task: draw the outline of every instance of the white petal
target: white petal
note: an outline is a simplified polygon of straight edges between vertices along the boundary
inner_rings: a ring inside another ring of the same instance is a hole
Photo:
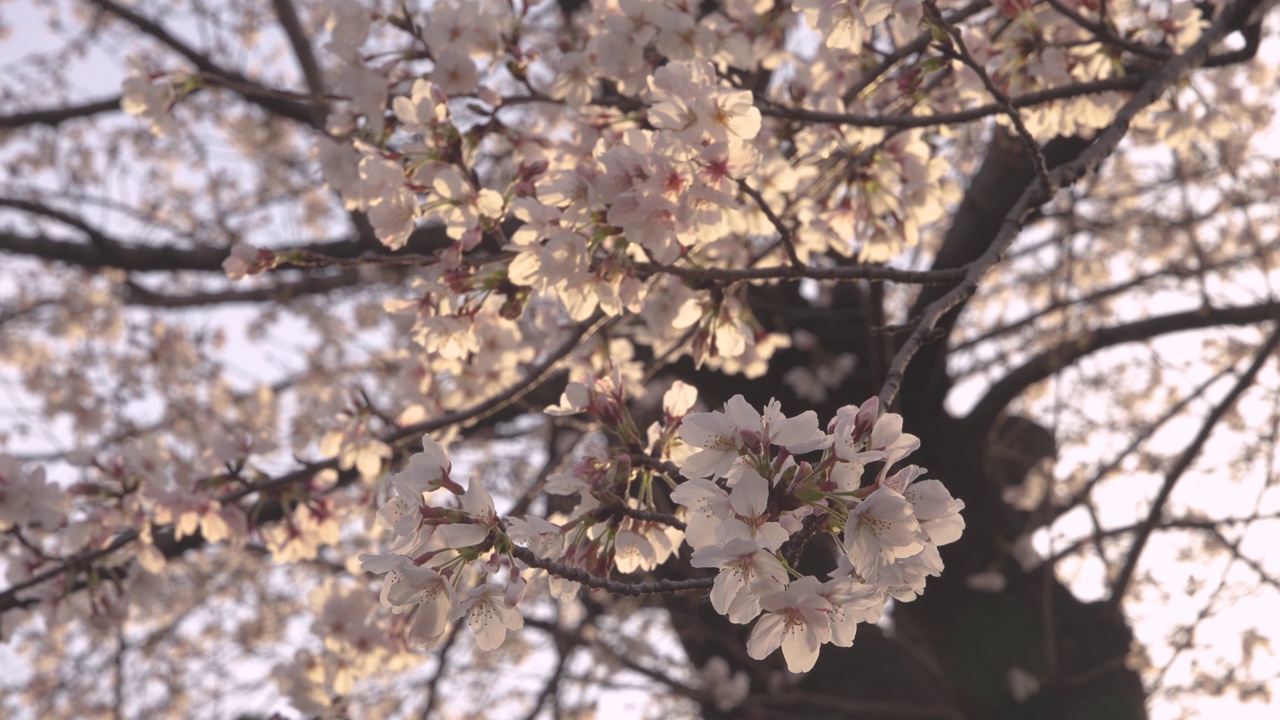
[[[725,405],[725,413],[737,428],[759,433],[762,429],[762,419],[760,413],[749,404],[741,394],[732,397]]]
[[[737,457],[736,451],[732,448],[726,449],[704,449],[687,458],[681,468],[682,475],[689,478],[721,477],[729,471]]]
[[[460,500],[463,509],[469,514],[477,518],[492,518],[496,515],[492,498],[479,480],[473,479],[469,484],[467,489]]]
[[[769,522],[761,525],[756,531],[756,540],[763,547],[776,552],[787,540],[790,534],[780,523],[774,522]]]
[[[507,628],[501,620],[494,603],[490,597],[483,597],[473,605],[469,615],[469,624],[476,637],[478,647],[484,651],[494,650],[502,644],[505,638]]]
[[[807,623],[798,623],[793,625],[784,632],[781,645],[787,664],[788,670],[794,673],[807,672],[816,664],[821,644],[816,637],[815,629]]]
[[[679,417],[687,414],[697,400],[697,392],[695,388],[677,379],[663,397],[663,409],[665,413],[673,417]]]
[[[757,660],[762,660],[780,647],[783,641],[783,635],[785,622],[783,615],[770,613],[759,620],[753,630],[747,644],[748,655]]]
[[[710,597],[714,608],[720,615],[727,615],[731,604],[734,599],[743,588],[741,570],[730,567],[721,571],[715,579]]]
[[[753,470],[748,469],[736,483],[730,496],[730,501],[734,510],[738,515],[748,518],[754,518],[759,516],[765,511],[768,500],[769,485],[767,480]]]
[[[878,419],[872,431],[870,449],[882,449],[887,447],[900,437],[902,429],[902,416],[895,413],[888,413]]]
[[[688,414],[681,423],[679,431],[680,438],[686,443],[695,447],[707,448],[733,446],[731,437],[734,433],[734,429],[730,421],[724,414],[716,412]]]
[[[440,526],[437,531],[447,547],[454,548],[466,547],[477,544],[484,540],[489,535],[489,528],[476,524],[450,524]]]

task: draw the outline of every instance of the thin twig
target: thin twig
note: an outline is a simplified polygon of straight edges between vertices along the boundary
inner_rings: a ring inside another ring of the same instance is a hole
[[[865,128],[892,128],[909,129],[962,124],[1004,112],[1004,108],[998,104],[992,103],[961,111],[928,115],[868,115],[810,110],[761,101],[758,106],[762,115],[793,120]],[[1130,91],[1139,89],[1150,77],[1137,75],[1082,82],[1028,93],[1010,98],[1008,103],[1015,108],[1034,106],[1050,102],[1110,91]]]
[[[572,567],[538,556],[527,548],[516,546],[512,552],[517,559],[529,566],[539,568],[564,579],[571,580],[592,588],[604,590],[616,594],[630,596],[639,596],[691,591],[707,591],[713,587],[714,578],[696,578],[684,580],[664,580],[641,582],[619,581],[599,577],[580,568]]]
[[[1048,4],[1057,12],[1091,33],[1101,42],[1127,51],[1140,56],[1160,60],[1165,60],[1171,55],[1168,49],[1154,47],[1130,41],[1114,34],[1104,23],[1091,21],[1064,4],[1059,0],[1047,0]]]
[[[950,284],[964,277],[965,268],[957,268],[925,271],[901,269],[882,265],[861,264],[827,267],[781,265],[769,267],[735,268],[703,268],[645,263],[638,263],[635,268],[639,274],[669,274],[686,279],[725,282],[732,282],[756,280],[798,280],[802,279],[825,280],[877,280],[925,285]]]
[[[739,188],[746,194],[753,199],[758,207],[778,232],[781,243],[793,267],[804,269],[805,265],[798,255],[791,230],[768,204],[760,192],[751,187],[745,180],[738,180]]]

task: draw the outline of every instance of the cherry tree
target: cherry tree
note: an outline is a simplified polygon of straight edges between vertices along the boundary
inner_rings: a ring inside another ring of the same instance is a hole
[[[694,0],[43,0],[0,6],[5,65],[0,112],[0,354],[9,412],[0,427],[0,634],[11,671],[0,701],[15,717],[270,717],[1142,718],[1269,699],[1279,668],[1269,649],[1280,569],[1265,555],[1278,515],[1280,259],[1272,1]]]

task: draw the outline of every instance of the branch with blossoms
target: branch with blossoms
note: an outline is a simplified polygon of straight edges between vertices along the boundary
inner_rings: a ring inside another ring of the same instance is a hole
[[[663,417],[641,433],[629,410],[623,385],[615,375],[570,383],[551,415],[587,413],[604,429],[588,436],[566,466],[547,480],[547,493],[578,496],[578,505],[559,523],[533,516],[499,519],[491,497],[476,477],[464,488],[452,478],[447,452],[428,435],[422,449],[390,480],[397,494],[378,511],[378,524],[390,538],[386,553],[360,556],[365,570],[384,575],[382,603],[395,614],[416,614],[409,637],[427,648],[440,645],[452,622],[466,619],[482,649],[498,647],[507,632],[524,626],[518,606],[534,573],[545,572],[552,597],[570,600],[582,586],[629,596],[710,589],[711,606],[737,624],[758,620],[746,648],[758,660],[781,647],[789,669],[800,673],[813,667],[821,644],[851,645],[859,622],[878,620],[889,597],[905,603],[922,593],[926,578],[943,570],[937,547],[958,540],[964,526],[961,503],[914,464],[890,471],[920,445],[916,437],[902,432],[902,416],[881,413],[878,399],[843,408],[822,432],[812,410],[788,419],[774,401],[758,412],[739,395],[730,399],[722,412],[689,413],[697,399],[693,388],[677,381],[663,397]],[[690,567],[718,570],[715,578],[637,582],[610,578],[611,574],[651,573],[674,558],[681,541],[691,547]],[[796,568],[794,541],[803,544],[815,533],[826,534],[839,548],[825,582]],[[672,522],[657,507],[668,500],[683,508],[683,523]]]
[[[66,574],[101,570],[123,577],[121,568],[100,568],[100,562],[144,539],[142,553],[150,569],[199,545],[225,538],[230,530],[226,526],[228,516],[233,525],[244,526],[246,514],[235,504],[248,496],[278,493],[312,483],[326,471],[343,470],[347,476],[339,476],[332,486],[339,487],[355,480],[356,452],[309,464],[286,474],[249,483],[213,498],[200,494],[172,499],[184,528],[159,522],[147,524],[143,530],[128,528],[103,541],[103,546],[60,559],[44,558],[56,562],[55,566],[39,571],[0,590],[0,613],[31,605],[38,600],[20,597],[21,592],[49,583]],[[531,368],[520,382],[470,407],[390,431],[376,441],[384,447],[425,432],[433,432],[478,421],[510,405],[545,380],[568,354],[591,332],[609,323],[584,324],[568,332],[560,344]],[[11,489],[4,516],[0,516],[0,531],[20,521],[45,528],[58,526],[60,516],[57,486],[47,481],[42,468],[23,473],[18,461],[0,454],[0,484]],[[263,522],[284,521],[289,527],[284,534],[292,533],[295,519],[281,503],[272,510],[259,506],[254,515]],[[197,487],[217,487],[225,478],[211,476],[193,484]],[[174,540],[161,548],[154,538],[171,534]],[[306,502],[299,504],[303,518],[312,514]],[[86,587],[67,582],[67,593]]]
[[[91,4],[131,25],[181,55],[208,79],[230,88],[246,100],[274,114],[292,119],[302,123],[319,125],[312,108],[308,104],[283,96],[287,94],[264,87],[234,70],[221,67],[208,55],[197,50],[181,40],[161,24],[111,0],[88,0]],[[163,116],[177,98],[167,89],[152,98],[160,102],[148,103],[148,111],[162,126],[165,122]],[[122,104],[127,111],[132,112],[128,104],[131,94],[127,87]],[[183,74],[178,82],[184,82],[192,76]]]

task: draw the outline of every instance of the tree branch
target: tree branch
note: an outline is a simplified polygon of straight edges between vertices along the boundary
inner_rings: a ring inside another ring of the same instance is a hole
[[[567,566],[538,556],[526,547],[514,546],[512,553],[517,559],[532,567],[543,569],[552,574],[565,579],[578,582],[591,588],[600,589],[616,594],[630,596],[639,596],[690,591],[705,591],[713,588],[714,578],[709,577],[680,580],[663,580],[643,582],[609,580],[592,574],[583,569]]]
[[[1118,110],[1114,119],[1092,144],[1074,160],[1054,169],[1049,175],[1050,187],[1039,179],[1028,187],[1006,215],[999,231],[988,247],[968,268],[964,280],[925,308],[921,320],[894,357],[879,396],[883,407],[888,408],[896,397],[908,365],[943,316],[966,300],[976,290],[980,279],[998,263],[1020,232],[1024,223],[1033,210],[1048,199],[1054,189],[1072,185],[1086,174],[1092,172],[1115,151],[1137,114],[1156,101],[1193,69],[1203,64],[1208,57],[1211,47],[1262,8],[1268,6],[1276,0],[1239,0],[1224,11],[1221,15],[1185,53],[1173,57],[1147,79],[1138,91]]]
[[[195,292],[187,294],[169,294],[152,291],[132,281],[126,281],[124,301],[125,305],[166,308],[180,308],[247,303],[284,303],[301,296],[327,294],[338,289],[368,284],[368,279],[355,270],[347,270],[335,275],[309,276],[295,282],[281,282],[270,286],[241,290],[228,289],[223,291]]]
[[[273,7],[280,23],[287,36],[304,77],[308,88],[318,101],[326,93],[323,72],[316,59],[309,39],[301,23],[292,0],[272,0]]]
[[[1008,97],[995,83],[982,65],[975,60],[969,51],[958,28],[944,19],[934,0],[928,0],[923,4],[926,19],[942,28],[950,40],[951,47],[947,48],[964,65],[974,72],[1003,114],[1008,117],[1030,158],[1038,180],[1050,196],[1057,190],[1049,175],[1045,158],[1039,144],[1032,135]]]
[[[991,103],[961,111],[931,115],[866,115],[818,111],[779,105],[772,103],[757,105],[762,115],[791,120],[868,128],[891,128],[906,129],[961,124],[1006,112],[1000,103]],[[1009,98],[1009,105],[1014,108],[1026,107],[1108,91],[1128,91],[1140,88],[1149,76],[1134,75],[1073,84],[1029,93]]]
[[[918,284],[950,284],[964,276],[964,268],[921,271],[901,269],[883,265],[860,264],[826,267],[785,265],[768,267],[740,268],[703,268],[647,263],[637,263],[635,267],[641,275],[668,274],[687,279],[722,282],[733,282],[755,280],[797,280],[802,279],[827,280],[877,280]]]
[[[1280,316],[1280,300],[1252,306],[1201,309],[1155,317],[1083,333],[1035,356],[994,383],[964,420],[976,427],[989,427],[1008,404],[1030,386],[1051,376],[1065,367],[1090,354],[1109,347],[1150,339],[1161,335],[1223,325],[1243,325],[1268,321]]]
[[[584,323],[569,333],[562,343],[531,369],[524,379],[505,391],[463,410],[443,415],[437,418],[393,430],[379,439],[391,445],[451,426],[476,422],[505,407],[540,384],[562,360],[572,352],[586,335],[610,324],[611,320],[599,320],[593,323]],[[67,572],[89,568],[96,562],[127,546],[139,537],[138,529],[128,529],[120,533],[105,547],[85,552],[61,561],[54,567],[14,584],[0,592],[0,614],[12,609],[33,604],[35,600],[17,598],[18,593],[53,579]],[[272,491],[307,482],[320,471],[338,467],[337,457],[310,464],[281,476],[249,485],[216,498],[223,505],[238,501],[252,494]],[[175,557],[204,544],[203,536],[198,531],[161,548],[167,558]],[[163,535],[168,528],[157,528],[153,533]],[[278,508],[278,517],[283,515],[283,508]],[[260,509],[257,516],[262,517],[265,512]]]
[[[230,248],[195,245],[191,247],[130,244],[113,237],[74,214],[34,201],[12,198],[0,198],[0,205],[57,221],[82,232],[88,244],[57,239],[43,234],[23,235],[0,231],[0,251],[40,258],[92,269],[111,267],[134,272],[194,271],[224,274],[222,263],[229,256]],[[314,266],[331,265],[349,266],[360,261],[388,263],[392,260],[424,264],[427,258],[415,258],[414,254],[434,251],[452,244],[443,225],[417,227],[402,250],[370,257],[359,238],[317,241],[309,244],[269,249],[279,254],[295,255],[301,258],[315,258]],[[306,263],[298,266],[283,262],[275,270],[313,266]]]
[[[315,120],[312,106],[284,98],[279,93],[251,80],[238,72],[224,68],[213,62],[209,56],[196,50],[172,34],[163,26],[111,0],[85,0],[90,4],[127,22],[138,30],[162,43],[186,59],[212,80],[221,81],[248,101],[274,114],[291,119],[321,130],[324,124]]]
[[[1165,506],[1175,486],[1182,476],[1190,467],[1211,435],[1218,423],[1239,398],[1254,382],[1259,372],[1280,345],[1280,323],[1277,323],[1273,332],[1256,354],[1254,360],[1232,389],[1204,420],[1196,436],[1168,472],[1144,522],[1139,527],[1121,570],[1112,584],[1109,602],[1113,607],[1119,608],[1132,581],[1138,562],[1148,540],[1159,522]]]
[[[0,129],[16,129],[34,125],[46,125],[54,128],[66,121],[120,110],[121,95],[106,99],[77,105],[22,112],[0,116]]]

